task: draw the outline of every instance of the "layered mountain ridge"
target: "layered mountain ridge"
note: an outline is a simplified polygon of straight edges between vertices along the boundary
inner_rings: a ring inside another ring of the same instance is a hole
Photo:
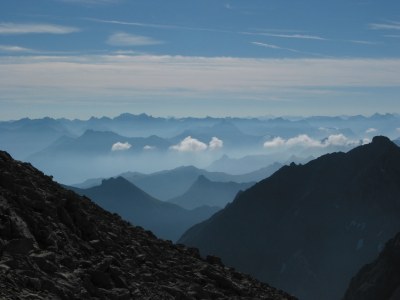
[[[129,181],[122,177],[104,179],[100,185],[86,189],[81,189],[70,187],[66,187],[77,193],[88,197],[103,208],[113,213],[117,213],[125,219],[135,224],[153,232],[157,237],[170,240],[175,241],[190,227],[195,224],[206,219],[220,209],[216,207],[203,206],[195,209],[189,210],[183,208],[175,204],[161,201],[149,195]]]
[[[13,160],[6,152],[0,152],[0,298],[5,300],[18,299],[263,299],[295,299],[287,294],[224,266],[217,257],[200,258],[198,251],[155,238],[153,234],[131,225],[116,215],[105,211],[88,199],[63,188],[49,177],[28,164]]]
[[[182,195],[168,200],[168,202],[176,204],[187,209],[194,209],[205,205],[213,207],[214,206],[221,208],[225,207],[225,205],[233,200],[238,192],[247,189],[255,183],[218,182],[212,181],[208,179],[203,175],[200,175],[190,188]]]

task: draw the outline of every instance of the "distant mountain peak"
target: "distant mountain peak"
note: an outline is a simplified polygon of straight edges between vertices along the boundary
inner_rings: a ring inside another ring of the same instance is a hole
[[[121,176],[117,176],[119,177],[113,177],[105,179],[103,179],[101,185],[119,184],[119,185],[123,184],[124,185],[132,185],[132,183],[131,183],[123,177]]]
[[[140,120],[144,120],[153,119],[153,117],[152,116],[145,113],[143,113],[136,115],[128,113],[124,113],[114,118],[114,120],[123,121],[129,121]]]
[[[197,181],[197,182],[206,183],[210,182],[210,181],[207,177],[202,174],[198,176]]]

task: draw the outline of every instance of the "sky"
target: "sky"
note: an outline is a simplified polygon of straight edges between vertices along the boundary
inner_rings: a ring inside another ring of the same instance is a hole
[[[400,113],[400,0],[338,0],[332,1],[310,0],[295,1],[290,0],[70,0],[0,0],[0,120],[18,119],[23,117],[38,118],[46,116],[84,119],[93,116],[116,116],[122,113],[145,113],[157,116],[236,116],[245,117],[249,116],[370,115],[374,113]]]

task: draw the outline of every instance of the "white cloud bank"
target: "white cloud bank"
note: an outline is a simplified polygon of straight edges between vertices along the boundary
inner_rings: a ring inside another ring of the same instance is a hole
[[[312,138],[305,134],[302,134],[295,137],[287,139],[284,139],[280,137],[276,137],[271,140],[264,143],[264,148],[272,148],[289,147],[287,148],[298,146],[306,148],[322,148],[332,146],[353,146],[360,145],[360,141],[348,139],[345,135],[341,134],[336,134],[328,136],[325,140],[317,140]]]
[[[400,59],[261,59],[217,57],[211,58],[203,57],[133,55],[120,55],[100,56],[92,55],[90,56],[62,57],[54,56],[35,56],[14,58],[0,58],[0,77],[2,86],[38,86],[89,89],[116,89],[120,88],[159,91],[175,89],[183,89],[192,91],[233,92],[242,91],[248,94],[256,91],[266,92],[274,88],[357,87],[387,87],[400,86]],[[16,76],[6,76],[12,72]]]
[[[43,115],[43,109],[51,107],[67,107],[69,111],[64,110],[62,117],[76,117],[77,106],[81,108],[79,117],[83,118],[94,114],[94,104],[98,114],[113,113],[134,109],[156,114],[178,115],[182,116],[195,113],[197,117],[209,114],[211,105],[215,115],[226,115],[237,116],[262,114],[266,111],[276,115],[293,114],[339,114],[341,104],[348,105],[343,99],[353,97],[348,109],[348,114],[370,114],[381,111],[384,107],[385,111],[394,111],[398,106],[397,92],[400,88],[400,59],[329,59],[274,59],[219,57],[198,57],[159,55],[120,55],[34,56],[0,56],[0,101],[8,101],[15,114],[11,115],[9,110],[0,111],[0,115],[7,119]],[[371,101],[381,94],[380,102]],[[338,105],[324,104],[339,101]],[[25,108],[27,113],[21,113]]]
[[[114,144],[113,144],[111,148],[112,151],[125,151],[131,148],[133,146],[127,142],[123,143],[122,142],[118,142]]]
[[[216,137],[212,137],[212,138],[208,145],[190,136],[187,137],[177,144],[170,147],[170,149],[175,150],[179,152],[200,152],[204,151],[208,149],[210,150],[214,150],[221,149],[223,146],[223,141]]]

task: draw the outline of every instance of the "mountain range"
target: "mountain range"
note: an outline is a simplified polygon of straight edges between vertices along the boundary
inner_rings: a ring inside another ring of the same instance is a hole
[[[150,232],[131,225],[116,214],[107,212],[87,198],[65,189],[29,164],[13,160],[8,153],[0,151],[0,298],[5,300],[24,299],[178,299],[254,299],[291,300],[296,298],[223,265],[219,258],[211,256],[201,258],[197,249],[189,248],[158,239]]]
[[[180,196],[187,192],[190,187],[195,183],[199,176],[203,176],[209,180],[216,182],[227,182],[246,183],[259,181],[269,176],[279,169],[280,165],[278,164],[275,164],[250,173],[239,175],[232,175],[221,172],[211,172],[191,166],[187,166],[179,167],[174,169],[157,172],[150,174],[143,174],[135,172],[128,172],[120,174],[120,176],[125,178],[154,197],[161,200],[166,201]]]
[[[122,177],[106,179],[102,181],[101,185],[85,189],[80,189],[71,187],[67,187],[80,195],[84,195],[90,198],[100,206],[110,212],[117,213],[125,219],[136,225],[152,231],[157,237],[176,241],[182,234],[186,230],[193,225],[208,218],[214,213],[220,209],[216,207],[203,206],[190,210],[185,209],[172,203],[163,202],[152,197]]]
[[[238,192],[245,190],[252,186],[254,183],[219,182],[211,181],[201,174],[196,181],[192,185],[183,195],[168,200],[168,202],[176,204],[187,209],[193,209],[205,206],[215,206],[221,208],[225,207],[227,203],[232,202]]]
[[[295,294],[301,299],[321,299],[332,300],[342,298],[352,276],[365,264],[373,260],[383,248],[385,243],[400,230],[400,148],[386,137],[378,136],[373,139],[372,143],[357,147],[346,153],[340,152],[324,155],[305,164],[285,166],[271,176],[238,195],[233,202],[207,220],[189,229],[178,242],[188,245],[198,247],[203,254],[212,254],[220,256],[224,262],[256,277]]]
[[[299,157],[317,156],[334,151],[347,151],[364,141],[369,141],[373,135],[382,134],[394,139],[400,138],[399,124],[400,116],[395,114],[376,114],[369,117],[360,116],[314,117],[224,118],[191,118],[155,117],[144,114],[136,115],[125,113],[113,118],[105,117],[93,117],[87,120],[75,120],[47,118],[0,121],[0,147],[7,150],[17,158],[26,160],[54,177],[58,181],[68,185],[96,177],[108,178],[127,171],[139,172],[148,174],[176,168],[185,165],[192,165],[206,170],[238,174],[249,173],[276,163],[285,164],[293,154]],[[214,145],[209,145],[214,138]]]

